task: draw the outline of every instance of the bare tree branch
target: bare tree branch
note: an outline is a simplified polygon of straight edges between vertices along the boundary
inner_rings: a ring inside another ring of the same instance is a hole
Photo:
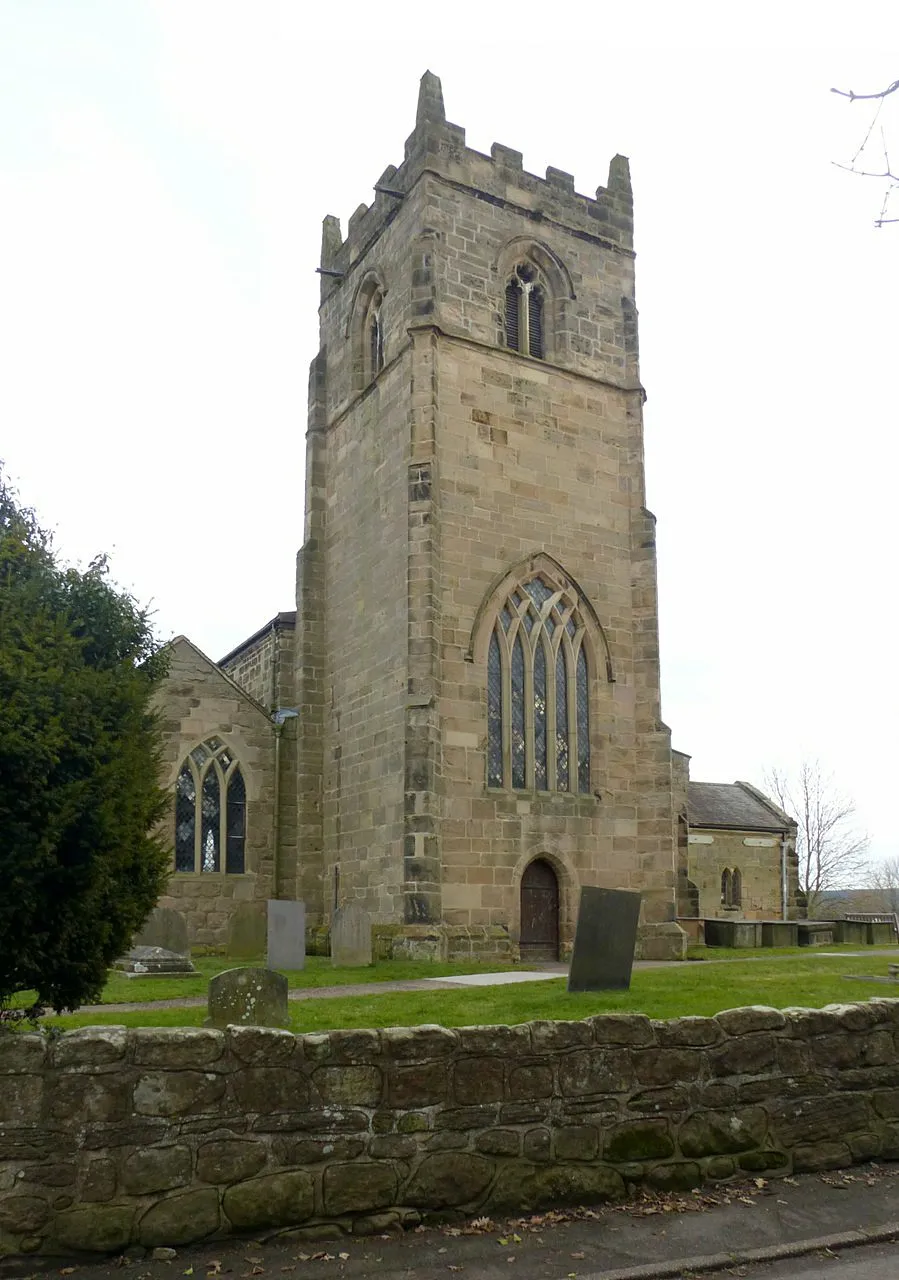
[[[891,857],[872,865],[869,880],[869,888],[876,893],[882,904],[882,910],[894,913],[899,913],[899,857]]]
[[[875,171],[858,167],[858,161],[868,146],[871,136],[878,121],[886,98],[899,90],[899,80],[896,80],[885,89],[876,93],[860,94],[852,90],[846,91],[834,88],[830,91],[853,101],[860,100],[876,101],[877,105],[862,141],[857,148],[848,165],[834,162],[834,166],[858,176],[873,177],[886,183],[880,214],[873,225],[878,228],[899,220],[886,217],[891,195],[899,185],[899,176],[892,171],[888,151],[885,133],[882,124],[879,129],[883,156],[883,171]]]
[[[765,786],[783,810],[794,815],[798,824],[797,850],[800,891],[806,896],[808,916],[815,917],[822,908],[824,893],[858,882],[867,869],[868,837],[854,828],[855,808],[852,800],[840,792],[832,776],[824,772],[818,761],[803,761],[794,777],[774,767],[765,772]]]
[[[836,88],[831,88],[831,92],[847,98],[851,101],[864,100],[882,99],[899,90],[899,80],[896,80],[885,89],[879,92],[863,94],[856,93],[852,90],[846,91]]]
[[[864,176],[890,180],[899,184],[899,175],[894,174],[888,169],[883,172],[876,172],[858,169],[852,165],[846,165],[834,161],[830,161],[834,166],[857,176]]]

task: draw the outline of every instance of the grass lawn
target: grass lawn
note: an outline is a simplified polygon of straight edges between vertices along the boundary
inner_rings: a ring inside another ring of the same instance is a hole
[[[724,1009],[753,1004],[815,1007],[834,1002],[851,1002],[892,995],[894,989],[884,984],[845,980],[844,974],[886,973],[886,960],[873,956],[831,958],[802,949],[787,959],[735,959],[722,964],[696,964],[636,971],[629,991],[568,995],[564,979],[495,987],[391,993],[361,997],[337,997],[290,1003],[292,1027],[297,1032],[435,1023],[450,1026],[478,1024],[510,1024],[542,1018],[572,1020],[607,1011],[638,1011],[660,1019],[690,1014],[711,1015]],[[201,1025],[206,1013],[203,1007],[192,1009],[145,1010],[137,1013],[79,1014],[45,1019],[46,1024],[67,1028],[104,1023],[134,1026]],[[354,976],[343,981],[365,981],[368,970],[350,970]],[[402,976],[412,977],[412,965],[396,962]],[[439,966],[428,966],[430,977]]]
[[[764,958],[783,956],[798,956],[807,958],[813,955],[844,955],[862,952],[867,954],[890,950],[896,953],[893,959],[899,961],[899,946],[869,947],[854,947],[848,944],[835,944],[815,947],[799,946],[775,948],[744,948],[712,947],[696,944],[689,944],[687,950],[687,959],[691,961],[705,961],[740,960],[757,957]],[[875,972],[884,971],[884,959],[881,955],[878,968]],[[875,957],[870,963],[877,962]]]
[[[395,960],[383,961],[361,968],[338,968],[331,965],[330,957],[308,957],[303,971],[284,971],[290,988],[333,986],[403,980],[482,972],[487,971],[484,964],[443,963]],[[210,979],[220,972],[236,967],[251,966],[265,967],[265,958],[240,960],[218,956],[192,957],[197,975],[184,978],[129,978],[111,969],[99,1003],[108,1004],[155,1001],[191,997],[205,997]],[[13,1005],[24,1006],[30,1003],[32,998],[29,993],[22,993],[13,1000]],[[517,967],[513,965],[490,965],[489,971],[496,972]]]

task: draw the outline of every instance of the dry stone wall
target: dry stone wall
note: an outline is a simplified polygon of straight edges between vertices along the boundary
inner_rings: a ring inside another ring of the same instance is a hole
[[[431,1027],[302,1035],[254,1028],[205,1029],[93,1028],[51,1037],[7,1033],[0,1037],[0,1256],[122,1250],[126,1245],[175,1246],[228,1231],[261,1233],[331,1222],[360,1233],[447,1212],[498,1212],[624,1197],[638,1184],[677,1189],[751,1172],[775,1175],[844,1166],[871,1158],[899,1158],[899,1001],[886,999],[819,1010],[749,1008],[664,1023],[633,1015],[453,1030]]]

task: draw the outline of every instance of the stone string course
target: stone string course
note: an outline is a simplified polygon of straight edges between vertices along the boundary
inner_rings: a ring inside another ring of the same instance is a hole
[[[666,1190],[736,1176],[834,1168],[865,1160],[899,1158],[899,1000],[879,1000],[818,1010],[750,1008],[659,1023],[640,1015],[605,1015],[584,1020],[450,1030],[437,1027],[301,1034],[253,1028],[206,1029],[90,1028],[59,1036],[0,1034],[0,1255],[116,1251],[128,1245],[175,1246],[229,1231],[263,1233],[290,1227],[311,1238],[326,1225],[362,1233],[440,1213],[528,1210],[543,1205],[624,1197],[641,1183]]]

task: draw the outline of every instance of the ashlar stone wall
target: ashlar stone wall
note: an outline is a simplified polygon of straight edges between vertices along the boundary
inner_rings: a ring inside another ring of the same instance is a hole
[[[723,916],[742,919],[780,919],[782,914],[781,869],[781,837],[775,833],[731,831],[690,831],[688,850],[689,876],[699,892],[699,914],[702,918]],[[742,883],[741,900],[739,906],[725,907],[721,899],[721,879],[724,869],[739,869]]]
[[[449,1210],[498,1212],[624,1197],[636,1187],[682,1188],[750,1173],[772,1175],[847,1166],[858,1160],[899,1158],[899,1001],[882,999],[854,1005],[780,1011],[757,1007],[659,1023],[641,1015],[607,1015],[576,1022],[536,1022],[512,1027],[420,1028],[302,1034],[251,1028],[214,1030],[105,1027],[48,1035],[0,1035],[0,1256],[122,1250],[128,1245],[175,1246],[227,1232],[264,1233],[331,1222],[359,1234]]]
[[[294,613],[281,613],[258,633],[224,658],[218,664],[231,678],[263,707],[271,711],[291,705],[293,693],[293,656],[295,617]]]
[[[244,901],[264,901],[272,895],[274,771],[274,730],[266,711],[188,641],[182,637],[172,642],[169,673],[158,697],[163,741],[160,782],[171,792],[172,803],[165,821],[164,836],[174,846],[174,786],[179,770],[189,751],[208,738],[217,737],[225,742],[240,763],[247,791],[245,870],[244,874],[217,872],[180,873],[173,871],[159,905],[177,908],[186,918],[192,945],[222,945],[227,941],[228,922],[237,903]]]

